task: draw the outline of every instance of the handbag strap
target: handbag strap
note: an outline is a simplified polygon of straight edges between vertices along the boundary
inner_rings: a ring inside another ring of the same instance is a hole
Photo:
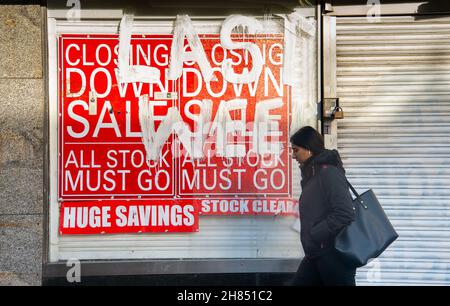
[[[357,201],[366,209],[368,208],[364,203],[364,202],[361,198],[360,194],[358,194],[358,192],[356,190],[351,184],[348,180],[346,177],[346,179],[347,183],[351,190],[355,196]]]
[[[346,177],[346,181],[351,190],[355,196],[356,198],[360,198],[360,196],[356,190],[351,184]]]

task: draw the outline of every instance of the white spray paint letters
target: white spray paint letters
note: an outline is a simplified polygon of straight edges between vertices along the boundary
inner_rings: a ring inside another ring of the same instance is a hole
[[[156,131],[155,122],[152,105],[152,101],[148,101],[148,96],[140,96],[139,101],[139,120],[142,132],[142,140],[145,146],[147,154],[147,160],[157,160],[162,147],[172,133],[176,133],[180,141],[191,157],[196,158],[204,158],[203,145],[207,134],[216,133],[217,145],[216,155],[226,157],[240,157],[245,156],[245,146],[239,145],[227,144],[227,134],[238,132],[245,134],[245,119],[237,122],[232,120],[229,114],[230,110],[239,110],[245,112],[246,99],[236,99],[226,102],[222,100],[219,109],[213,122],[211,122],[211,101],[203,101],[200,115],[196,118],[197,132],[191,132],[187,124],[183,122],[178,107],[170,107],[166,115]],[[240,74],[233,70],[231,59],[224,60],[221,67],[223,75],[226,81],[236,84],[249,84],[258,81],[263,69],[263,58],[260,50],[257,45],[251,42],[236,42],[232,40],[232,32],[236,27],[241,26],[247,29],[247,33],[252,35],[263,32],[262,26],[255,18],[238,15],[231,15],[223,22],[220,33],[220,42],[225,49],[231,50],[242,49],[250,54],[252,62],[251,70],[246,69]],[[175,80],[181,77],[183,72],[183,63],[187,61],[197,62],[205,82],[216,81],[213,70],[207,58],[201,42],[190,19],[187,15],[179,15],[176,19],[173,38],[171,46],[168,79]],[[146,83],[156,83],[160,79],[159,70],[155,68],[146,66],[129,66],[129,52],[133,22],[133,15],[124,15],[120,23],[119,44],[118,77],[119,83],[141,82]],[[280,144],[270,145],[265,141],[265,137],[277,130],[277,123],[274,116],[269,116],[269,110],[282,106],[282,99],[272,99],[259,102],[256,107],[254,127],[253,144],[255,152],[262,154],[280,154],[281,150]],[[293,32],[301,22],[304,27],[310,25],[305,20],[295,15],[285,16],[286,24],[285,41],[286,53],[284,57],[284,83],[289,85],[293,84],[293,70],[286,65],[294,54]],[[186,37],[191,51],[186,51],[183,44]],[[312,32],[314,27],[306,29]]]
[[[241,25],[248,29],[248,34],[255,34],[262,31],[262,25],[254,18],[238,15],[230,15],[224,22],[221,29],[220,36],[221,43],[225,48],[230,50],[241,49],[247,50],[250,54],[252,58],[252,62],[253,66],[251,71],[247,71],[241,74],[237,74],[233,71],[231,58],[222,63],[222,71],[226,80],[231,83],[250,83],[255,82],[258,80],[262,70],[263,62],[261,52],[255,44],[250,42],[233,42],[231,37],[232,31],[234,28]]]
[[[298,32],[302,31],[306,33],[311,37],[314,37],[316,29],[315,20],[308,20],[304,17],[295,12],[288,15],[280,15],[284,20],[284,40],[284,51],[283,74],[283,83],[290,86],[294,86],[295,74],[295,68],[292,64],[292,60],[294,56],[295,52],[295,45],[297,33]]]
[[[213,72],[205,53],[201,42],[194,28],[190,19],[187,15],[178,15],[175,24],[175,28],[171,48],[171,54],[168,79],[175,80],[181,77],[183,65],[184,62],[189,61],[194,61],[198,63],[204,79],[207,83],[213,79]],[[184,39],[187,38],[190,47],[192,51],[189,52],[185,51],[184,44]]]
[[[133,16],[126,14],[122,17],[120,24],[119,33],[119,44],[118,67],[118,81],[121,83],[130,83],[134,82],[153,83],[157,83],[160,78],[160,73],[158,69],[151,67],[141,65],[137,65],[129,66],[129,52],[131,39],[131,35],[133,23]]]
[[[206,136],[203,132],[204,126],[211,116],[212,102],[205,99],[201,105],[200,115],[197,117],[198,129],[197,133],[192,133],[189,129],[188,125],[183,121],[177,107],[169,107],[167,114],[156,131],[155,128],[155,120],[153,102],[148,100],[148,95],[140,96],[139,103],[139,120],[143,135],[142,139],[147,152],[147,160],[156,160],[160,158],[160,154],[162,147],[172,133],[177,134],[178,138],[183,145],[189,155],[193,158],[203,158],[203,146]]]

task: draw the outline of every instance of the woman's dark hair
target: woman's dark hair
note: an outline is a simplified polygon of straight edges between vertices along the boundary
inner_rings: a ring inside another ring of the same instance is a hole
[[[323,137],[320,133],[316,131],[313,127],[309,126],[305,126],[300,129],[296,132],[290,137],[290,142],[295,145],[306,149],[312,152],[313,155],[317,155],[325,150]]]

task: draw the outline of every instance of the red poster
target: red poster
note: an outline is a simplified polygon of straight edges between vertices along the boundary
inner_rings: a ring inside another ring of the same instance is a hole
[[[263,215],[292,216],[298,216],[298,200],[294,200],[290,198],[248,198],[237,197],[233,198],[209,198],[198,200],[199,212],[200,215]]]
[[[157,200],[131,201],[118,200],[118,201],[64,202],[61,207],[60,229],[59,230],[60,234],[102,234],[125,233],[145,233],[149,232],[158,233],[185,232],[193,232],[198,231],[198,209],[197,205],[193,205],[191,201],[183,200],[179,200],[168,202],[162,202]]]
[[[183,231],[196,231],[198,226],[198,215],[244,215],[263,214],[295,215],[297,202],[292,200],[291,161],[288,153],[290,116],[290,88],[282,84],[283,35],[246,36],[246,40],[257,44],[263,56],[263,68],[258,81],[250,84],[233,84],[224,79],[221,68],[224,59],[231,60],[234,72],[241,73],[252,68],[252,57],[242,50],[228,50],[221,47],[219,35],[200,35],[204,50],[216,77],[212,82],[205,82],[197,62],[185,62],[182,75],[176,82],[167,79],[172,39],[172,35],[132,35],[129,62],[134,65],[150,66],[159,70],[161,79],[156,83],[118,83],[118,35],[71,35],[61,35],[58,41],[59,111],[58,194],[62,203],[60,221],[61,234],[76,234]],[[146,95],[154,113],[154,129],[158,129],[172,107],[176,110],[191,133],[195,133],[202,104],[208,100],[212,107],[203,149],[204,158],[191,158],[176,133],[171,133],[163,144],[157,160],[148,159],[148,153],[142,139],[143,135],[140,123],[139,98]],[[155,207],[174,207],[181,204],[194,206],[194,224],[176,226],[171,223],[143,226],[132,221],[124,226],[115,226],[111,220],[111,226],[81,226],[65,227],[77,211],[71,209],[80,208],[80,217],[94,220],[105,213],[114,221],[120,219],[115,210],[119,206],[132,211],[130,219],[134,221],[134,210],[148,214]],[[272,125],[270,131],[257,131],[263,141],[280,147],[279,154],[258,154],[254,140],[255,130],[260,130],[255,123],[259,106],[267,102],[277,106],[264,111]],[[231,124],[233,133],[226,133],[221,150],[218,135],[220,119],[226,117]],[[230,148],[239,151],[239,157],[228,152]],[[233,102],[240,106],[229,110]]]
[[[117,197],[130,198],[153,197],[171,197],[175,196],[173,157],[170,148],[173,137],[169,138],[161,153],[159,161],[147,162],[138,119],[138,100],[140,95],[147,94],[153,97],[157,92],[173,92],[174,81],[165,80],[165,72],[168,66],[167,54],[171,43],[171,38],[167,36],[150,37],[133,39],[131,43],[131,60],[140,65],[150,65],[161,70],[161,79],[159,84],[130,83],[120,84],[117,80],[118,35],[64,36],[59,39],[60,49],[60,115],[59,196],[65,200],[93,199]],[[160,100],[155,103],[155,115],[162,117],[167,114],[167,109],[175,104],[175,100]]]
[[[199,108],[198,104],[205,99],[213,101],[212,121],[221,116],[220,112],[221,104],[225,105],[233,100],[245,104],[245,108],[230,111],[229,116],[235,122],[245,126],[245,131],[239,131],[233,136],[228,135],[228,141],[236,147],[241,145],[245,156],[229,158],[217,155],[217,133],[213,133],[207,138],[204,152],[205,158],[195,161],[186,154],[178,159],[179,168],[178,189],[180,195],[200,197],[205,195],[218,196],[254,196],[258,194],[269,196],[288,196],[291,192],[291,161],[287,148],[289,141],[289,110],[290,104],[289,87],[283,85],[281,80],[282,68],[283,38],[279,35],[262,35],[247,39],[259,47],[263,55],[264,65],[258,81],[248,84],[235,84],[227,82],[220,71],[224,57],[232,60],[236,73],[242,73],[245,67],[251,67],[251,58],[242,50],[230,51],[221,47],[218,35],[203,35],[202,41],[206,53],[218,80],[214,82],[207,83],[202,80],[202,76],[198,70],[187,65],[181,78],[181,91],[180,106],[183,117],[190,125],[191,129],[196,130],[193,120],[188,118],[198,114]],[[279,135],[272,137],[272,141],[279,142],[284,148],[279,155],[273,154],[258,154],[253,146],[255,110],[258,103],[278,99],[283,105],[271,111],[266,115],[273,117],[272,121],[278,125]]]

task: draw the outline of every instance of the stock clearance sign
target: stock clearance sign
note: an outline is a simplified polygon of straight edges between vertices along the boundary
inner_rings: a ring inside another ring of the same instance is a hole
[[[59,87],[59,168],[60,234],[136,233],[141,232],[198,232],[198,215],[291,215],[297,212],[297,202],[291,198],[291,166],[288,151],[288,136],[290,100],[290,88],[282,83],[283,35],[253,35],[245,37],[261,54],[262,68],[254,82],[230,82],[230,76],[224,76],[224,63],[228,62],[235,76],[249,74],[256,65],[252,53],[245,49],[230,50],[222,46],[219,35],[198,35],[212,74],[207,78],[204,66],[195,60],[183,61],[178,75],[173,76],[174,70],[170,65],[174,54],[173,35],[131,35],[126,61],[132,65],[150,67],[157,78],[149,82],[122,82],[119,43],[119,35],[60,35],[58,43]],[[184,52],[195,51],[183,37],[182,44]],[[233,41],[243,41],[243,36],[232,35]]]

